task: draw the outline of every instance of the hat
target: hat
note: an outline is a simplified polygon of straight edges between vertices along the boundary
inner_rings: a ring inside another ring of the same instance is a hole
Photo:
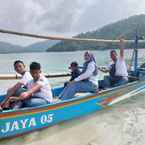
[[[69,67],[69,69],[72,67],[78,67],[78,63],[75,61],[71,63]]]

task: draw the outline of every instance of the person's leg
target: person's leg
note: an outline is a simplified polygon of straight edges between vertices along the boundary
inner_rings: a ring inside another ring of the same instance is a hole
[[[69,83],[69,82],[65,82],[64,85],[64,89]]]
[[[126,84],[127,82],[128,84],[128,80],[124,79],[119,80],[117,83],[115,83],[113,87],[115,87]]]
[[[80,84],[79,88],[79,92],[89,92],[96,93],[98,90],[98,86],[94,85],[92,82],[88,81],[81,81]]]
[[[98,83],[98,88],[100,89],[104,89],[105,88],[104,85],[104,80],[99,80]]]
[[[5,104],[5,101],[6,103],[8,99],[12,96],[18,96],[16,97],[20,96],[21,93],[27,91],[26,88],[21,87],[16,90],[9,89],[8,88],[7,93],[3,101],[1,102],[2,106]]]
[[[64,100],[73,98],[74,94],[78,92],[77,91],[80,89],[76,86],[78,86],[78,82],[75,83],[71,84],[68,84],[64,89],[59,96],[59,99]]]
[[[43,105],[47,105],[49,103],[47,101],[41,98],[32,98],[30,99],[29,99],[24,102],[24,106],[27,107],[34,107]]]
[[[12,107],[10,108],[15,109],[21,108],[23,103],[20,101],[16,102],[18,101],[11,103],[13,102],[9,102],[9,99],[12,97],[18,97],[22,94],[21,93],[28,91],[26,90],[28,89],[21,87],[15,91],[15,96],[9,96],[7,99],[7,101],[6,99],[2,106],[4,107],[2,108],[9,108],[11,105],[12,103]]]
[[[22,108],[23,104],[23,102],[21,101],[19,101],[13,104],[12,105],[12,109],[16,109],[14,110]]]
[[[62,100],[70,99],[73,98],[76,93],[81,92],[96,92],[97,91],[97,87],[90,82],[88,81],[79,81],[81,82],[76,82],[67,86],[60,95],[59,98]]]
[[[103,87],[104,88],[110,88],[111,86],[111,77],[109,76],[104,76]]]
[[[22,93],[27,91],[27,89],[23,87],[19,88],[17,91],[16,89],[15,96],[19,97],[21,94]]]

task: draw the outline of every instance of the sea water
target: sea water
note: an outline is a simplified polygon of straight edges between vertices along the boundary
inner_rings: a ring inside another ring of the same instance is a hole
[[[144,145],[145,143],[145,94],[139,94],[139,95],[114,105],[113,107],[91,114],[87,116],[83,117],[60,123],[56,125],[43,130],[32,133],[17,138],[2,140],[0,140],[0,145],[20,145],[18,144],[25,145],[44,145],[42,144],[49,145]],[[26,64],[27,68],[31,61],[37,61],[41,63],[44,73],[68,72],[68,67],[71,61],[78,61],[81,66],[83,62],[83,52],[77,51],[79,52],[73,52],[51,53],[34,53],[12,54],[0,54],[0,73],[14,73],[13,66],[13,62],[18,59],[23,60]],[[102,66],[107,64],[109,60],[109,51],[93,51],[97,61],[97,64]],[[17,81],[10,80],[4,81],[0,81],[0,87],[2,93],[9,87]],[[52,86],[60,85],[69,78],[64,78],[58,79],[49,79]],[[126,50],[126,59],[129,64],[129,60],[131,57],[131,50]],[[141,49],[139,57],[142,62],[144,62],[144,57],[145,51]],[[99,73],[99,77],[101,78],[103,74]]]

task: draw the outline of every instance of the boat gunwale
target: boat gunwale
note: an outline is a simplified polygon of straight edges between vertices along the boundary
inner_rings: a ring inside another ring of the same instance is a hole
[[[9,118],[11,116],[22,115],[33,114],[42,112],[46,112],[50,110],[53,110],[65,107],[71,105],[77,104],[81,102],[86,102],[84,101],[90,100],[96,98],[101,99],[101,98],[103,99],[101,95],[103,95],[112,91],[119,89],[125,88],[125,87],[133,85],[138,83],[139,81],[134,81],[135,82],[128,83],[128,84],[117,87],[116,87],[109,89],[101,91],[97,94],[93,93],[95,94],[88,94],[90,95],[76,97],[68,100],[60,101],[62,102],[57,102],[43,106],[41,106],[33,108],[24,108],[17,110],[12,110],[8,111],[0,112],[0,119]],[[144,82],[142,81],[140,81],[140,82]],[[105,95],[104,97],[106,98]]]

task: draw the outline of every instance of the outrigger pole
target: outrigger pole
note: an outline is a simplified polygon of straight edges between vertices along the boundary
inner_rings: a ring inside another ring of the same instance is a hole
[[[21,76],[16,74],[0,74],[0,80],[10,80],[21,79]],[[52,74],[44,74],[46,78],[56,78],[69,77],[70,75],[70,73],[54,73]]]
[[[113,43],[117,43],[120,41],[118,40],[112,40],[98,39],[94,39],[82,38],[78,38],[74,37],[70,38],[61,36],[49,36],[39,35],[27,33],[18,32],[16,31],[12,31],[8,30],[0,29],[0,33],[10,34],[12,35],[23,36],[28,37],[42,39],[55,40],[59,40],[74,41],[83,41],[94,42],[98,42]],[[135,41],[133,40],[125,40],[125,42],[132,43]]]

